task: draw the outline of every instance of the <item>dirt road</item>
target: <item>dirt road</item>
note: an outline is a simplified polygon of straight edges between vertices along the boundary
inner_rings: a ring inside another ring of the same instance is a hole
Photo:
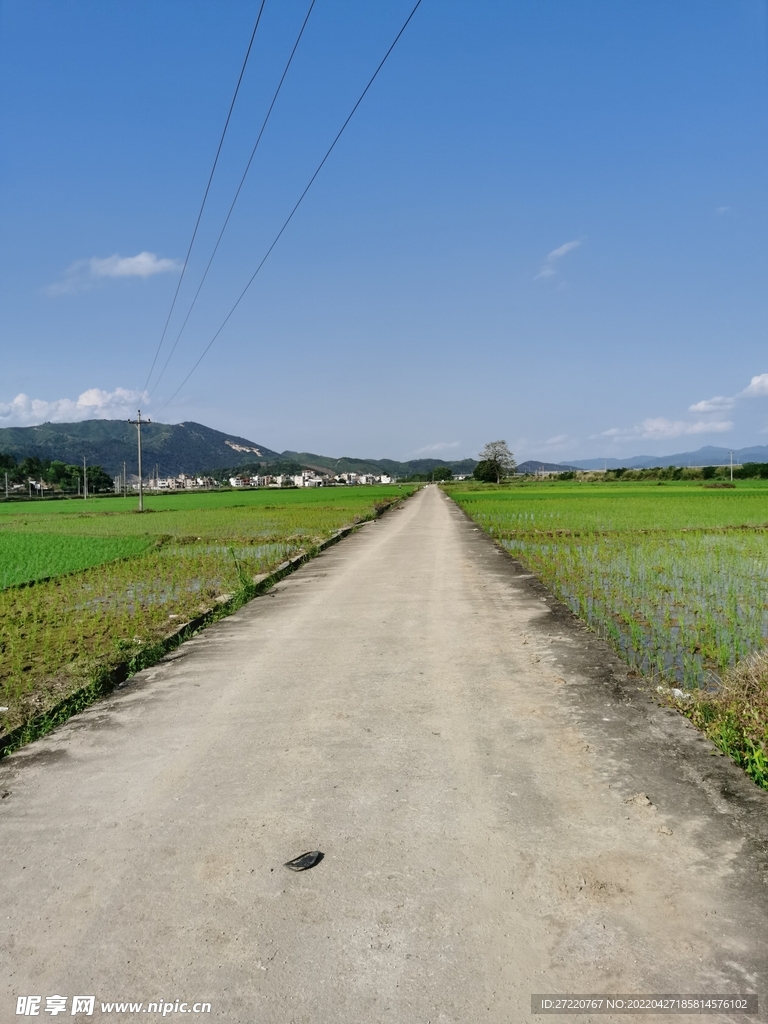
[[[211,1002],[211,1013],[183,1017],[243,1024],[513,1024],[530,1019],[531,993],[759,993],[767,1002],[768,795],[758,790],[680,718],[643,699],[616,658],[490,542],[435,486],[325,553],[108,699],[0,764],[2,959],[0,1021],[16,1020],[17,996],[38,995],[43,1019],[48,995],[72,996],[95,995],[95,1013],[73,1019],[152,1020],[148,1004]],[[283,862],[313,848],[325,853],[321,864],[303,874],[288,871]],[[102,1002],[143,1002],[141,1011],[101,1012]],[[569,1015],[559,1021],[628,1019]],[[727,1012],[710,1020],[747,1020]]]

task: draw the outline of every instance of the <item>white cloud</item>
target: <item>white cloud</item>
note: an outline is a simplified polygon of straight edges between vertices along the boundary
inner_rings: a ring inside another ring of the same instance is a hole
[[[715,209],[715,215],[721,216],[731,211],[731,206],[720,206]]]
[[[167,258],[161,258],[152,253],[144,251],[133,257],[121,257],[116,254],[106,258],[93,258],[89,261],[91,272],[98,277],[129,277],[133,276],[144,277],[180,269],[181,264],[175,260]]]
[[[689,411],[702,414],[719,412],[733,408],[736,403],[735,397],[721,396],[714,396],[713,398],[701,401],[689,406]]]
[[[646,419],[639,425],[629,428],[620,428],[616,427],[592,436],[593,439],[609,437],[617,441],[628,440],[652,440],[667,439],[690,435],[729,432],[733,427],[732,421],[715,417],[732,409],[744,398],[768,397],[768,373],[752,376],[749,386],[732,396],[717,396],[697,402],[689,406],[688,411],[707,418],[690,420],[670,420],[663,417]]]
[[[557,449],[567,445],[573,442],[569,434],[560,434],[551,437],[542,442],[541,447],[552,449]]]
[[[118,253],[105,258],[93,257],[89,259],[76,261],[63,273],[61,279],[50,286],[47,291],[51,295],[69,294],[89,289],[100,280],[107,278],[121,278],[134,277],[145,278],[158,274],[179,271],[182,265],[178,260],[159,257],[153,253],[145,251],[133,256],[121,257]]]
[[[764,397],[768,396],[768,373],[753,376],[750,383],[747,388],[740,392],[740,396],[749,397]]]
[[[581,240],[572,240],[551,251],[547,256],[535,279],[546,278],[557,275],[556,262],[567,254],[581,245]]]
[[[461,442],[459,441],[452,442],[438,442],[421,447],[413,452],[414,455],[418,455],[437,452],[459,447]]]
[[[22,393],[18,395],[9,403],[0,403],[0,426],[28,426],[48,422],[73,422],[91,419],[119,419],[134,414],[138,403],[148,401],[147,396],[141,392],[118,387],[110,393],[96,387],[86,390],[75,400],[65,398],[52,401],[33,399]]]
[[[710,399],[700,401],[689,406],[689,412],[703,414],[716,413],[732,409],[741,398],[768,397],[768,373],[752,376],[750,384],[745,389],[733,396],[715,396]]]
[[[672,421],[663,417],[645,419],[641,424],[630,428],[612,428],[592,437],[609,437],[616,441],[631,440],[659,440],[675,438],[683,436],[712,433],[723,433],[729,431],[733,428],[733,422],[721,420]]]
[[[562,245],[549,253],[547,258],[549,261],[560,258],[581,245],[580,240],[572,240]]]

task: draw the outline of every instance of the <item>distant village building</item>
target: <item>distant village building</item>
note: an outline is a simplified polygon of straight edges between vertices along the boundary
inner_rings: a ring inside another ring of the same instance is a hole
[[[328,478],[322,476],[311,470],[304,470],[302,473],[293,477],[294,484],[298,487],[321,487],[325,485]]]
[[[195,476],[182,473],[177,476],[161,477],[157,476],[150,479],[145,486],[148,490],[167,491],[206,489],[216,487],[218,483],[211,477]],[[138,489],[138,478],[131,478],[130,485],[132,489]]]
[[[387,474],[378,475],[367,473],[360,474],[352,472],[343,473],[332,476],[312,470],[303,470],[298,474],[231,475],[227,480],[228,486],[239,489],[274,488],[294,487],[303,488],[315,488],[336,485],[352,486],[382,484],[390,484],[394,482],[394,478]],[[162,477],[156,474],[145,481],[145,490],[160,492],[173,492],[181,490],[213,489],[223,485],[213,477],[203,476],[194,476],[184,473],[173,476]],[[128,489],[138,490],[138,477],[129,475],[126,482]],[[122,478],[118,476],[115,480],[115,489],[118,494],[122,489]],[[29,486],[35,490],[40,489],[40,482],[31,481]],[[14,485],[14,489],[20,489],[23,485]]]

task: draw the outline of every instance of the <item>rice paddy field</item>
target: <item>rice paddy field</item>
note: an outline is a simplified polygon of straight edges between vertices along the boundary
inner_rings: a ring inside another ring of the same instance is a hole
[[[678,688],[698,699],[717,693],[738,662],[764,649],[768,635],[768,487],[764,481],[740,481],[734,489],[706,489],[699,483],[605,483],[561,481],[512,484],[507,489],[469,484],[446,487],[449,494],[484,530],[532,572],[595,631],[608,640],[635,670],[667,687]],[[767,768],[768,722],[758,720],[753,734],[762,745],[762,765]]]
[[[406,486],[192,493],[146,497],[144,514],[137,514],[135,497],[0,503],[0,707],[0,738],[39,717],[122,662],[138,667],[149,662],[145,656],[181,625],[211,611],[225,598],[248,590],[255,576],[267,573],[287,559],[312,550],[340,528],[375,517],[379,509],[414,490]]]

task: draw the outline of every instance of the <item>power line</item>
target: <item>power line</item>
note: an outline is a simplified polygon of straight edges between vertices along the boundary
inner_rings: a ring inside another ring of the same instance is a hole
[[[167,318],[143,389],[145,392],[155,366],[174,310],[204,209],[230,120],[258,28],[266,0],[261,0],[259,9],[228,112],[218,145],[201,204],[197,216],[194,228]]]
[[[152,389],[152,394],[156,390],[171,359],[194,308],[226,229],[267,124],[305,29],[316,0],[311,0],[309,7],[263,122],[228,212],[206,267],[187,313],[168,356]]]
[[[249,280],[217,330],[187,375],[176,390],[161,408],[159,412],[165,409],[173,400],[193,374],[232,316],[259,273],[298,209],[364,98],[400,39],[421,4],[422,0],[417,0],[410,13],[353,107],[310,179],[308,183]]]

